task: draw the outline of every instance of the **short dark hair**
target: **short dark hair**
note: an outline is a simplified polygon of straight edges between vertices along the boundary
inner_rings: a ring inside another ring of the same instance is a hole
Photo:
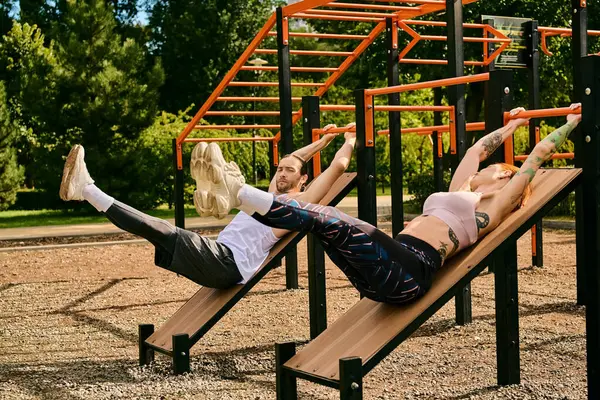
[[[293,158],[301,162],[301,166],[300,173],[302,175],[306,175],[308,172],[307,166],[307,162],[300,158],[300,157],[293,154],[287,154],[282,157],[282,160],[286,158]]]

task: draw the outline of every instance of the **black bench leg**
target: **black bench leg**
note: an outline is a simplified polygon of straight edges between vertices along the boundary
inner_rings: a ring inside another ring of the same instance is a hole
[[[363,385],[362,380],[363,376],[362,369],[362,359],[358,357],[350,357],[346,358],[339,359],[340,383],[340,400],[363,400]]]
[[[514,242],[509,244],[504,252],[495,258],[495,284],[496,318],[497,364],[497,377],[499,385],[520,384],[519,326],[518,303],[517,249],[517,244]]]
[[[297,400],[297,379],[289,373],[283,365],[296,354],[296,346],[294,342],[288,342],[284,343],[278,343],[275,345],[276,365],[276,398],[279,400]]]
[[[173,374],[178,375],[190,371],[190,342],[188,334],[178,334],[172,336],[173,360]]]
[[[154,332],[154,324],[141,324],[138,326],[139,340],[138,344],[139,348],[139,365],[142,366],[147,365],[154,361],[154,356],[155,354],[153,349],[146,345],[146,341]]]

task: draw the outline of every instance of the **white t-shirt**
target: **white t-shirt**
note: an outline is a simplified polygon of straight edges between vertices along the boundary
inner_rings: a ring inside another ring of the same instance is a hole
[[[239,284],[245,284],[255,273],[265,260],[273,246],[279,241],[271,228],[257,221],[244,212],[240,211],[233,219],[220,233],[216,241],[227,246],[232,252],[236,263],[242,278]]]

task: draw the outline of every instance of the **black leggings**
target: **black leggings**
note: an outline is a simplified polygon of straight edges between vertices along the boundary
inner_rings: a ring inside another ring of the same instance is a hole
[[[367,223],[349,216],[334,208],[300,201],[283,195],[275,197],[269,212],[262,216],[256,213],[252,217],[268,226],[295,231],[311,232],[319,238],[331,260],[340,268],[360,293],[372,300],[394,304],[409,302],[423,295],[431,286],[432,275],[441,265],[441,258],[434,248],[420,239],[407,235],[399,235],[395,240],[373,226]]]
[[[168,222],[145,214],[125,204],[115,200],[105,213],[106,217],[116,226],[126,231],[142,237],[152,243],[157,249],[156,256],[160,255],[161,260],[155,260],[156,264],[161,266],[170,264],[172,258],[174,253],[177,240],[177,235],[176,228]]]

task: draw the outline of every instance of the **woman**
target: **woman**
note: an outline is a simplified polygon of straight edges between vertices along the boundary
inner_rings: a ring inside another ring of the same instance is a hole
[[[549,135],[536,146],[520,168],[504,164],[493,164],[478,172],[480,162],[488,158],[520,126],[525,125],[528,119],[522,118],[513,119],[505,126],[483,137],[469,149],[453,176],[449,192],[432,194],[425,202],[423,214],[414,220],[394,239],[369,224],[346,215],[334,208],[304,202],[291,195],[275,195],[258,190],[247,185],[241,186],[223,170],[221,191],[215,194],[214,202],[224,195],[231,206],[243,209],[257,220],[270,227],[293,231],[309,231],[319,238],[332,261],[344,272],[361,294],[373,300],[393,304],[409,302],[423,295],[431,286],[432,276],[446,260],[471,245],[498,226],[503,219],[517,208],[524,205],[530,193],[529,185],[541,165],[555,152],[581,120],[581,115],[568,115],[566,124]],[[513,117],[524,109],[518,108],[511,111]],[[571,109],[576,110],[581,104],[572,104]]]

